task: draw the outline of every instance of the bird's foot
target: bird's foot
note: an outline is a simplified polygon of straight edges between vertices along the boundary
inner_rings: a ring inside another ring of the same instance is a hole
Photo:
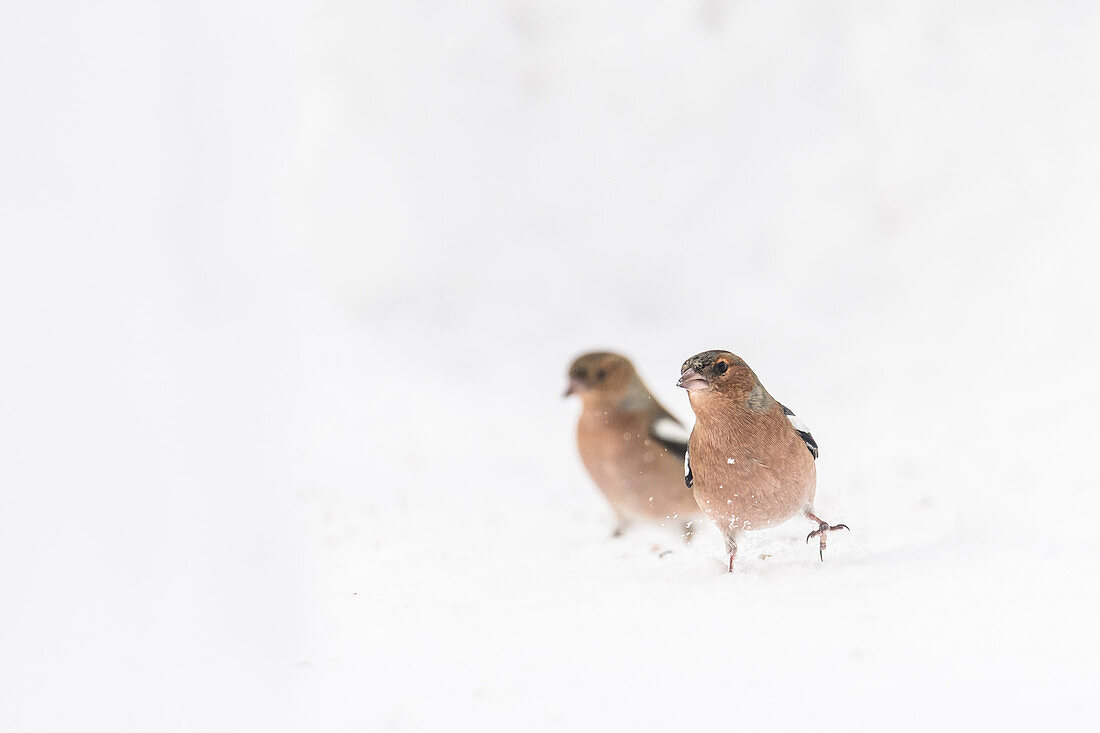
[[[734,569],[734,562],[738,548],[736,543],[737,537],[736,532],[732,531],[725,535],[725,543],[727,552],[729,556],[729,561],[728,572],[732,573]]]
[[[808,543],[815,536],[820,538],[819,545],[819,557],[823,563],[823,553],[826,548],[826,542],[827,532],[842,529],[850,531],[850,528],[844,524],[830,525],[824,522],[820,522],[818,529],[813,531],[807,535],[806,542]]]

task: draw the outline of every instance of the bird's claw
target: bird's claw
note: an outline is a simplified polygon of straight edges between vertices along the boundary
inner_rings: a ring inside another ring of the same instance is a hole
[[[820,536],[819,555],[820,560],[823,562],[823,552],[826,547],[826,532],[842,529],[850,531],[850,529],[846,524],[829,525],[823,522],[817,530],[812,531],[807,535],[806,542],[808,544],[810,540],[815,537]]]
[[[823,525],[818,529],[811,532],[807,535],[806,542],[808,543],[812,538],[830,531],[842,529],[850,531],[850,528],[844,524],[839,524],[837,525]]]

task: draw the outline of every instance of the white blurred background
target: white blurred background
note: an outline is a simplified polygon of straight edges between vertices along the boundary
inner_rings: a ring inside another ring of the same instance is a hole
[[[464,2],[42,2],[6,8],[0,38],[0,730],[550,730],[760,727],[765,729],[1079,726],[1095,714],[1097,635],[1097,242],[1100,237],[1100,9],[1088,2]],[[739,573],[727,577],[716,532],[684,549],[658,531],[609,540],[610,514],[580,468],[571,437],[577,407],[560,399],[567,362],[592,347],[628,353],[661,400],[685,420],[691,413],[674,383],[683,359],[706,348],[729,348],[748,360],[772,392],[808,422],[820,444],[818,509],[854,532],[834,539],[822,566],[798,523],[753,537]]]

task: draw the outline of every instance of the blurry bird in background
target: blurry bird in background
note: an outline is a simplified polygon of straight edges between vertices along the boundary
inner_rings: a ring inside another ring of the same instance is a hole
[[[639,520],[659,523],[672,522],[682,527],[685,543],[692,539],[691,521],[699,518],[699,507],[683,479],[684,458],[687,447],[687,432],[679,422],[657,402],[640,378],[629,360],[617,353],[593,352],[578,357],[569,368],[566,395],[579,395],[583,406],[577,425],[577,440],[580,456],[591,478],[608,500],[617,518],[614,536],[619,536],[632,523]]]
[[[849,528],[844,524],[830,525],[814,514],[813,506],[816,490],[817,443],[799,418],[770,395],[743,359],[727,351],[713,350],[697,354],[684,362],[677,385],[686,389],[697,420],[690,437],[689,451],[685,459],[686,484],[692,487],[700,508],[718,527],[725,537],[731,573],[737,550],[737,538],[742,531],[763,529],[781,524],[799,512],[818,525],[806,538],[819,537],[819,556],[822,560],[828,531]]]

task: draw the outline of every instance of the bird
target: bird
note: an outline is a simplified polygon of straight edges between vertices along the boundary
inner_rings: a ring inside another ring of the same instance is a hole
[[[576,437],[580,457],[590,477],[609,502],[617,520],[612,536],[620,536],[635,521],[666,523],[670,521],[679,525],[684,542],[690,542],[693,536],[692,523],[702,518],[690,488],[684,485],[682,468],[687,447],[687,432],[683,425],[653,397],[628,358],[615,353],[591,352],[577,357],[568,369],[568,387],[564,396],[578,395],[583,408],[577,422]]]
[[[743,531],[773,528],[800,513],[818,526],[805,539],[819,538],[819,557],[822,562],[828,532],[841,529],[850,530],[845,524],[830,525],[815,514],[817,442],[795,413],[772,397],[743,359],[726,350],[709,350],[692,356],[683,363],[677,385],[687,390],[691,407],[696,416],[685,458],[685,482],[692,490],[702,512],[717,525],[724,537],[729,560],[729,572],[733,572],[738,538]]]

